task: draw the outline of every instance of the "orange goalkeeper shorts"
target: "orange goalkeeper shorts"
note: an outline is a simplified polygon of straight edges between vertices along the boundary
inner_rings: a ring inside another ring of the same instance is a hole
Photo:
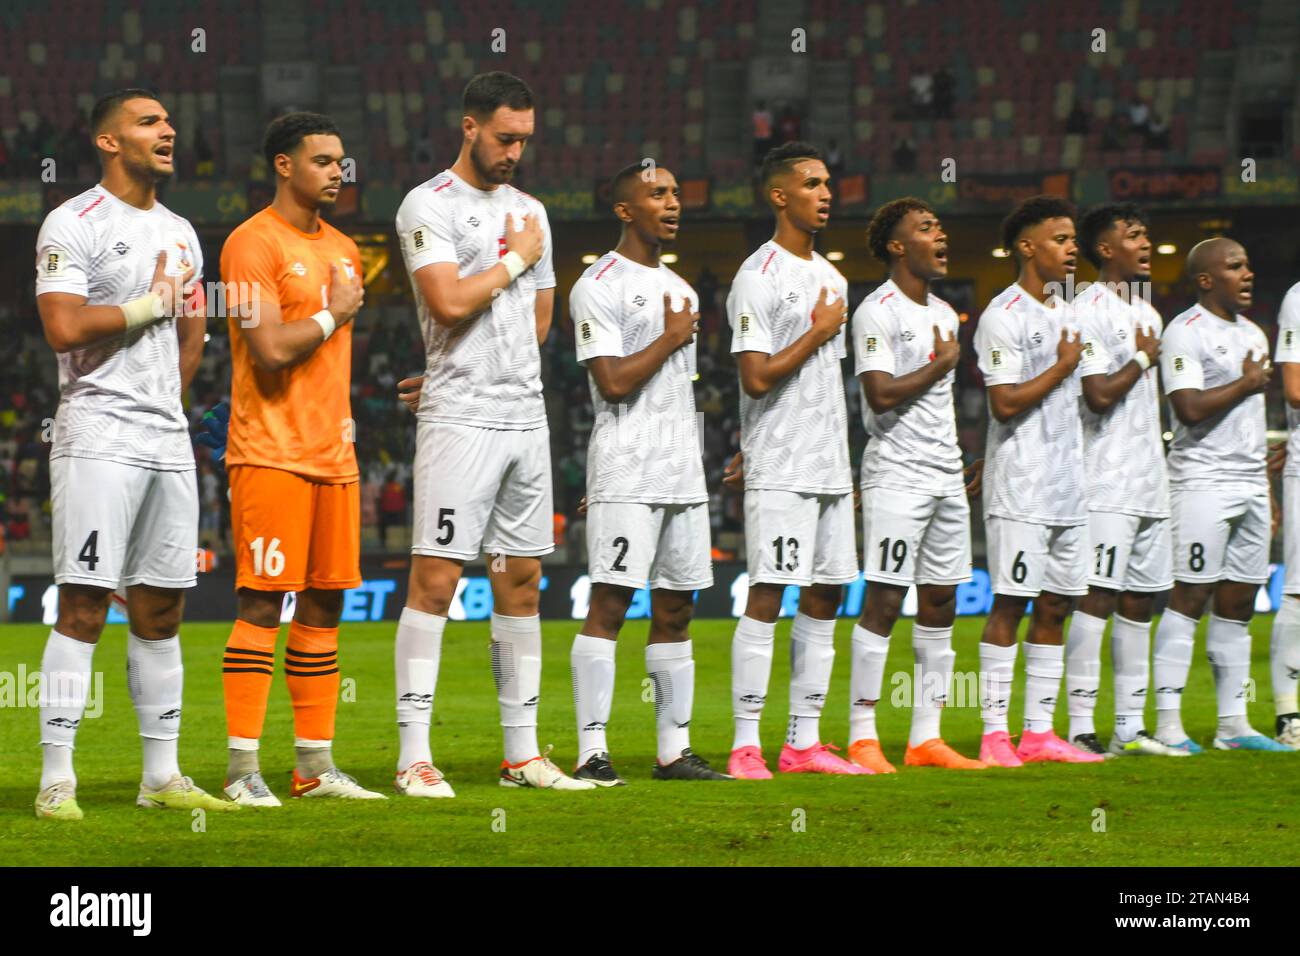
[[[237,565],[236,587],[268,591],[300,591],[305,588],[344,589],[360,586],[360,501],[358,480],[340,485],[316,482],[284,470],[250,465],[234,465],[229,468],[233,540]]]

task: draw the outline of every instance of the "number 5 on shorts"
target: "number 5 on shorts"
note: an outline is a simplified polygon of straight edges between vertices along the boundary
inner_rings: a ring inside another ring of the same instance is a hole
[[[277,549],[281,539],[273,537],[268,545],[264,545],[264,538],[260,535],[249,544],[253,554],[254,574],[258,576],[278,577],[284,571],[285,555]]]

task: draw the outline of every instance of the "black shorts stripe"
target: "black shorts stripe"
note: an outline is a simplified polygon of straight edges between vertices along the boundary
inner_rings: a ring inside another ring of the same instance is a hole
[[[274,652],[265,652],[257,650],[239,647],[226,646],[226,653],[235,653],[270,658],[274,658]]]
[[[308,672],[291,670],[286,667],[285,674],[291,676],[324,676],[339,673],[339,668],[335,667],[325,671],[312,671]]]
[[[329,657],[335,657],[338,651],[324,652],[307,652],[291,647],[287,647],[285,653],[300,657],[322,658]]]
[[[273,670],[268,668],[254,667],[223,667],[223,673],[252,673],[263,674],[267,676],[273,676]]]

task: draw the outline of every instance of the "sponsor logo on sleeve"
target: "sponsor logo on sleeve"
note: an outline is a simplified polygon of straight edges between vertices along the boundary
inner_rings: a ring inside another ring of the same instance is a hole
[[[61,248],[57,247],[52,247],[47,250],[40,267],[41,275],[46,278],[56,278],[64,276],[66,271],[67,252]]]
[[[1172,368],[1175,373],[1179,373],[1184,371],[1186,367],[1186,362],[1185,357],[1179,355],[1173,357]]]
[[[592,325],[590,320],[585,319],[580,322],[579,329],[580,340],[585,343],[590,342],[594,336]]]
[[[865,339],[865,350],[867,354],[876,354],[879,350],[879,346],[877,337],[868,334]]]
[[[1002,368],[1004,364],[1003,354],[1001,348],[993,348],[990,352],[990,365],[992,369]]]
[[[742,336],[750,334],[751,316],[748,314],[742,314],[739,317],[739,334]]]

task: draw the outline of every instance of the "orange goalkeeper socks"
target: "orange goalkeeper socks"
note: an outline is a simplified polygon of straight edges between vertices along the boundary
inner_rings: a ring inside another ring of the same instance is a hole
[[[295,735],[299,740],[326,741],[333,739],[340,682],[337,654],[338,646],[338,627],[322,628],[306,626],[295,620],[290,625],[285,660],[285,674],[294,712]]]
[[[223,661],[223,681],[228,733],[230,737],[258,740],[262,733],[273,671],[275,647],[279,627],[267,628],[259,627],[243,620],[236,620],[227,644]]]

